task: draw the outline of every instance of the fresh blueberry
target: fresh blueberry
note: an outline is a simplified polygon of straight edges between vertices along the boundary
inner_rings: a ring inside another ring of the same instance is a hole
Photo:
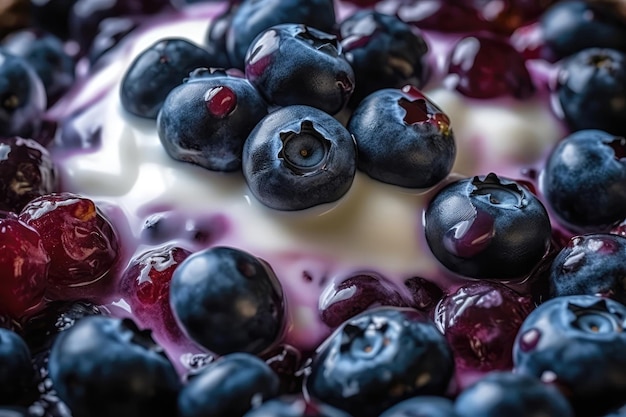
[[[596,232],[606,230],[614,223],[626,218],[626,139],[603,131],[586,129],[570,134],[558,143],[547,159],[541,180],[541,188],[546,201],[561,224],[575,232]]]
[[[59,396],[70,408],[74,417],[103,417],[107,416],[134,417],[141,415],[169,417],[176,415],[176,401],[180,386],[180,381],[175,369],[162,350],[152,339],[148,330],[140,331],[131,319],[119,319],[95,315],[82,318],[72,327],[58,336],[53,344],[50,354],[49,365],[50,377]]]
[[[469,387],[462,391],[455,401],[454,408],[458,417],[528,417],[532,416],[551,417],[573,417],[574,413],[568,401],[555,386],[547,384],[532,376],[504,371],[494,371],[483,377]]]
[[[41,128],[43,114],[47,106],[45,89],[41,80],[31,65],[24,59],[14,55],[0,48],[0,137],[16,136],[33,137],[37,135]]]
[[[559,296],[544,302],[531,312],[524,322],[517,336],[513,352],[515,372],[533,376],[547,383],[554,383],[566,394],[578,415],[597,415],[623,403],[626,390],[626,357],[622,354],[626,348],[626,334],[623,330],[626,325],[626,306],[613,300],[592,295]]]
[[[75,78],[74,59],[65,50],[64,43],[55,35],[30,29],[24,29],[11,35],[3,40],[3,45],[7,52],[23,58],[31,65],[43,83],[46,92],[48,106],[53,103],[72,86]]]
[[[587,234],[573,237],[565,247],[558,253],[551,266],[549,279],[550,283],[550,297],[556,297],[566,295],[600,295],[612,298],[622,303],[626,303],[626,255],[626,237],[613,234]]]
[[[287,106],[274,111],[260,121],[245,141],[243,152],[243,174],[253,195],[266,206],[280,210],[301,210],[325,203],[336,201],[348,191],[353,181],[356,170],[356,148],[353,137],[336,119],[320,110],[306,106]]]
[[[310,397],[344,410],[352,415],[364,417],[376,417],[383,411],[401,401],[417,395],[445,395],[454,369],[454,363],[451,351],[444,337],[423,313],[409,308],[380,307],[365,312],[347,321],[328,337],[317,349],[305,381],[305,391]]]
[[[330,114],[336,114],[345,108],[354,88],[354,72],[341,50],[336,36],[301,24],[281,24],[265,30],[252,42],[245,58],[245,76],[261,93],[269,103],[280,106],[297,105],[306,105],[318,108]]]
[[[206,417],[241,416],[258,404],[278,395],[279,391],[279,378],[266,363],[254,355],[247,353],[233,353],[221,357],[208,365],[198,374],[193,377],[182,389],[178,398],[178,417]]]
[[[199,165],[210,170],[231,172],[241,169],[244,142],[257,123],[267,114],[267,105],[251,84],[243,78],[229,76],[217,72],[206,76],[197,75],[172,90],[165,100],[157,118],[157,131],[162,144],[169,155],[174,159]]]
[[[563,117],[568,127],[572,130],[595,129],[603,130],[616,135],[626,136],[626,126],[623,121],[626,114],[626,52],[611,49],[589,48],[580,51],[560,62],[554,94],[557,102],[557,113]]]
[[[34,370],[31,361],[31,354],[27,345],[23,338],[13,331],[2,328],[0,328],[0,404],[5,405],[11,405],[16,404],[17,399],[26,392],[33,380]]]
[[[226,40],[227,34],[231,26],[234,12],[237,6],[236,1],[230,1],[227,9],[219,15],[214,18],[209,26],[205,36],[205,48],[211,57],[211,61],[216,68],[230,68],[232,67],[226,47]]]
[[[379,417],[458,417],[454,410],[454,402],[448,398],[441,396],[422,395],[404,400],[383,412]]]
[[[268,264],[262,260],[244,251],[233,248],[216,246],[195,253],[185,259],[174,272],[170,286],[170,301],[175,316],[189,337],[208,350],[219,355],[238,352],[260,353],[275,343],[283,330],[284,322],[284,300],[279,281]]]
[[[401,20],[396,16],[381,13],[371,10],[360,10],[342,21],[340,26],[341,42],[342,49],[355,74],[355,88],[349,103],[350,107],[355,108],[361,100],[374,91],[386,88],[400,88],[408,84],[421,88],[429,78],[429,70],[427,60],[428,46],[420,32]]]
[[[300,396],[289,395],[291,396],[281,396],[267,401],[246,413],[243,417],[350,417],[350,415],[339,409],[312,399],[305,399]]]
[[[158,41],[140,53],[131,64],[123,77],[120,88],[120,96],[123,107],[129,112],[138,116],[155,119],[164,101],[171,90],[183,83],[184,79],[196,68],[211,66],[210,56],[204,49],[182,38],[166,38]]]
[[[439,190],[427,206],[424,216],[424,229],[427,242],[433,254],[446,268],[465,277],[504,280],[524,278],[537,265],[547,251],[551,237],[551,226],[547,211],[538,198],[519,182],[491,173],[485,176],[477,176],[456,181]]]
[[[450,173],[456,156],[456,146],[453,132],[447,115],[417,89],[411,86],[406,86],[401,89],[384,89],[372,93],[361,102],[352,115],[348,124],[348,130],[354,135],[358,148],[358,167],[372,178],[390,184],[411,188],[426,188],[436,185]]]
[[[25,408],[17,406],[13,407],[9,406],[0,406],[0,417],[33,417],[29,410]]]
[[[539,20],[542,37],[546,48],[545,57],[552,61],[557,61],[587,48],[595,47],[616,49],[626,51],[626,27],[623,20],[609,6],[610,2],[598,2],[578,0],[554,2],[541,16]]]
[[[231,23],[226,34],[226,46],[230,62],[233,67],[243,70],[245,56],[252,41],[263,31],[273,26],[286,23],[303,24],[325,32],[332,32],[336,23],[334,3],[332,0],[243,0],[233,12]]]

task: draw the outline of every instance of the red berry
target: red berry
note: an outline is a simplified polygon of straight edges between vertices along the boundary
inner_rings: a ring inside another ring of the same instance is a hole
[[[37,231],[27,225],[18,218],[16,214],[8,212],[0,212],[0,314],[5,314],[15,317],[20,317],[29,309],[37,305],[42,299],[46,285],[46,280],[50,259],[45,249],[41,238]]]
[[[78,287],[93,283],[99,280],[108,273],[117,260],[119,247],[117,237],[112,226],[96,206],[92,200],[70,193],[44,195],[33,200],[25,206],[19,216],[20,220],[37,230],[51,259],[48,280],[49,286],[55,288]]]

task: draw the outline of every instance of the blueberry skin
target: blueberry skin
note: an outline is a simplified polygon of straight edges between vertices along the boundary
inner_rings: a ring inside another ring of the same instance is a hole
[[[574,0],[557,2],[552,5],[540,16],[539,21],[543,40],[548,50],[546,57],[553,61],[557,61],[584,49],[594,47],[616,49],[626,51],[626,28],[622,19],[605,3]]]
[[[265,401],[278,395],[279,391],[279,377],[264,361],[253,355],[245,353],[233,353],[222,357],[206,366],[201,372],[193,377],[182,389],[178,398],[178,417],[201,417],[242,416],[258,402]]]
[[[199,67],[211,67],[211,58],[206,50],[184,39],[178,38],[167,38],[158,41],[140,53],[131,64],[124,75],[120,87],[120,97],[123,108],[132,114],[142,117],[155,119],[169,92],[175,87],[180,85],[190,72]]]
[[[261,353],[275,343],[282,332],[284,324],[284,301],[280,283],[267,263],[244,251],[234,248],[217,246],[196,252],[184,260],[173,273],[170,289],[170,302],[175,316],[183,329],[189,337],[201,346],[218,355],[223,355],[236,352]]]
[[[455,401],[454,408],[458,417],[573,417],[574,413],[568,401],[555,386],[547,384],[532,376],[503,371],[495,371],[488,374],[461,392]]]
[[[226,47],[231,65],[236,68],[243,70],[245,66],[244,62],[249,46],[260,33],[273,26],[286,23],[302,24],[313,27],[324,32],[333,32],[336,21],[334,4],[333,0],[243,0],[233,13],[231,24],[226,34]]]
[[[267,401],[246,413],[243,417],[350,417],[350,415],[341,410],[326,404],[321,403],[312,399],[305,399],[300,396],[281,396]]]
[[[148,330],[141,331],[131,319],[119,319],[96,315],[84,317],[67,330],[58,335],[51,349],[49,363],[50,376],[59,396],[70,408],[74,417],[102,417],[106,416],[133,417],[140,415],[171,417],[176,411],[176,400],[180,387],[180,381],[175,369],[163,352],[162,348],[153,341]]]
[[[470,278],[503,280],[518,279],[525,277],[543,257],[548,247],[551,236],[551,224],[545,207],[526,187],[511,179],[499,177],[493,172],[485,176],[477,176],[456,181],[439,190],[429,204],[424,214],[424,227],[426,240],[433,254],[448,269],[463,276]]]
[[[250,45],[245,58],[245,76],[261,93],[268,102],[277,106],[306,105],[318,108],[332,115],[336,114],[345,108],[354,89],[354,71],[342,52],[336,36],[302,24],[294,24],[290,23],[273,26],[258,35]]]
[[[28,138],[37,135],[40,131],[43,114],[47,106],[45,90],[41,80],[32,67],[27,61],[0,48],[0,97],[3,97],[0,107],[0,137],[19,136]]]
[[[63,42],[55,35],[30,29],[26,29],[14,33],[3,40],[3,45],[8,52],[25,59],[33,68],[43,83],[46,92],[48,105],[55,102],[71,87],[75,80],[74,59],[65,51]]]
[[[371,94],[362,101],[352,115],[348,123],[348,130],[354,135],[358,148],[358,168],[371,177],[382,182],[409,188],[426,188],[436,185],[450,173],[456,156],[456,145],[449,118],[433,103],[414,87],[408,86],[401,89],[382,89]]]
[[[29,413],[27,409],[20,407],[6,407],[2,406],[1,408],[0,406],[0,417],[30,417],[33,415]]]
[[[458,417],[454,409],[454,402],[446,397],[438,396],[423,395],[407,399],[399,403],[382,413],[379,417]]]
[[[353,137],[336,119],[320,110],[307,106],[287,106],[274,111],[260,121],[245,141],[243,152],[243,174],[252,194],[263,204],[273,209],[289,211],[306,209],[317,205],[336,201],[348,191],[353,181],[356,171],[356,148]]]
[[[373,10],[359,10],[340,23],[341,46],[346,58],[354,70],[356,84],[348,106],[354,109],[362,99],[374,91],[386,88],[400,88],[408,84],[414,85],[419,88],[423,87],[428,79],[430,73],[427,60],[428,46],[421,33],[396,16],[380,13]]]
[[[589,48],[580,51],[561,61],[557,76],[557,81],[554,94],[560,106],[559,112],[562,113],[567,126],[573,131],[588,129],[600,129],[619,136],[626,136],[626,126],[623,122],[626,112],[626,52],[611,49]]]
[[[31,355],[28,347],[23,338],[13,331],[8,329],[0,328],[0,404],[5,405],[10,405],[15,404],[17,399],[26,392],[33,380],[34,370],[31,361]]]
[[[626,237],[608,233],[606,234],[593,234],[581,235],[572,237],[568,244],[560,250],[551,264],[549,278],[551,298],[566,295],[600,295],[609,297],[622,303],[626,303],[626,283],[624,279],[626,275]]]
[[[573,133],[561,140],[550,154],[541,177],[541,188],[546,201],[561,224],[576,233],[605,231],[614,223],[626,217],[626,139],[598,130],[582,130]]]
[[[232,172],[241,168],[244,143],[249,134],[260,120],[268,113],[267,105],[251,84],[246,79],[216,74],[193,78],[173,89],[167,97],[157,118],[157,133],[167,153],[174,159],[195,164],[214,171]]]
[[[419,395],[444,395],[454,370],[454,363],[451,351],[444,337],[424,314],[410,308],[390,307],[380,307],[362,313],[347,321],[328,337],[316,350],[309,374],[305,378],[305,393],[315,399],[330,404],[355,416],[373,417],[403,400]]]
[[[626,323],[626,306],[610,299],[589,295],[560,296],[546,301],[530,313],[517,334],[513,350],[515,372],[531,375],[546,382],[555,382],[567,396],[577,415],[598,415],[622,404],[626,390],[626,358],[623,353],[626,346],[626,334],[622,331]]]

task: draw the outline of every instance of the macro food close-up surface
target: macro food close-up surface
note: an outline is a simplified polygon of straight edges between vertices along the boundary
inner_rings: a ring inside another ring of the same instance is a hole
[[[613,0],[0,0],[0,417],[626,417],[626,50],[626,2]]]

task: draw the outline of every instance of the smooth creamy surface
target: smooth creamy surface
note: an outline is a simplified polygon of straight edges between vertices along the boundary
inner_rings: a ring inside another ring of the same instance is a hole
[[[423,237],[422,216],[424,205],[429,196],[427,191],[406,189],[377,182],[360,173],[356,177],[351,189],[339,202],[301,212],[281,212],[265,208],[250,194],[241,173],[222,174],[173,160],[165,152],[157,136],[154,121],[137,118],[123,111],[119,98],[119,86],[122,75],[137,54],[161,38],[179,36],[201,44],[208,26],[207,17],[221,10],[221,6],[211,4],[191,8],[183,20],[152,28],[123,46],[114,62],[73,93],[70,100],[61,102],[51,113],[58,117],[90,103],[81,121],[84,130],[94,129],[94,125],[101,124],[102,146],[95,151],[82,152],[55,150],[64,188],[120,207],[129,221],[112,218],[118,227],[125,230],[127,257],[150,248],[140,240],[142,225],[152,213],[170,210],[186,222],[220,220],[223,227],[213,244],[234,246],[246,250],[267,260],[284,286],[290,320],[286,341],[303,348],[313,348],[329,330],[318,319],[319,296],[329,284],[340,281],[355,271],[375,271],[400,284],[409,277],[420,276],[447,286],[447,279],[426,245]],[[439,75],[445,63],[445,54],[435,52],[435,75],[424,92],[450,116],[457,143],[457,158],[451,178],[494,172],[502,176],[521,178],[522,168],[541,168],[541,160],[564,133],[549,108],[545,92],[549,69],[537,64],[530,69],[538,81],[537,98],[525,101],[506,100],[488,101],[468,100],[446,88]],[[448,41],[428,36],[431,50],[440,51],[450,46]],[[198,250],[189,243],[181,240],[180,245]]]

